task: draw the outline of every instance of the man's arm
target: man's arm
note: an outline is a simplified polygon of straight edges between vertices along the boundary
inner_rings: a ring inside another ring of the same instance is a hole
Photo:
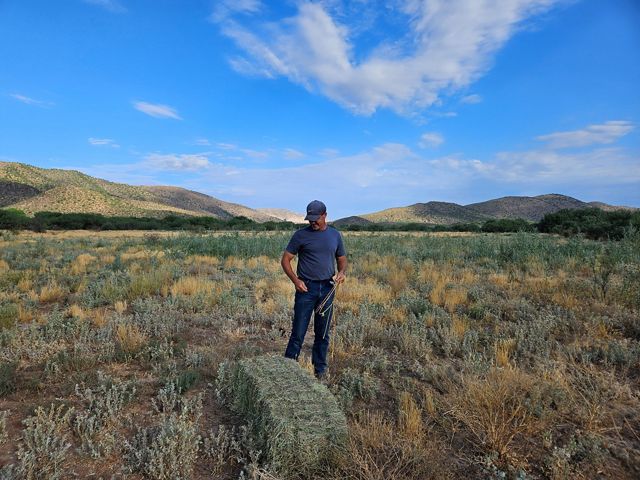
[[[305,282],[299,279],[292,269],[291,262],[295,256],[295,255],[285,250],[282,256],[281,261],[281,265],[286,275],[288,276],[295,286],[296,290],[299,292],[308,292]]]
[[[337,263],[338,271],[336,275],[334,276],[334,280],[339,284],[345,281],[346,277],[346,269],[348,264],[346,255],[336,257]]]

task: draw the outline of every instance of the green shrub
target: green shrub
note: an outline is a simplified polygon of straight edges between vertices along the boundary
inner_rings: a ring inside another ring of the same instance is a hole
[[[23,421],[26,427],[23,432],[23,443],[18,447],[17,457],[19,461],[18,470],[22,478],[29,480],[43,479],[58,480],[62,475],[61,468],[70,445],[66,432],[73,409],[66,410],[62,404],[56,407],[52,404],[47,412],[41,407],[37,408],[34,416],[30,417]]]
[[[0,362],[0,397],[8,395],[16,391],[17,387],[17,362]]]
[[[0,330],[12,328],[16,325],[18,316],[18,308],[16,304],[10,303],[11,304],[0,305]]]

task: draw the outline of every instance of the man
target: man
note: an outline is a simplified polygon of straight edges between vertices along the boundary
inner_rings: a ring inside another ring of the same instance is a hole
[[[344,282],[347,259],[341,235],[338,231],[326,223],[326,206],[322,201],[314,200],[308,204],[306,219],[311,225],[295,232],[289,242],[282,256],[281,264],[284,271],[294,284],[296,291],[291,335],[285,353],[285,357],[297,360],[301,349],[312,313],[316,311],[314,318],[314,342],[312,352],[312,360],[315,375],[319,380],[326,374],[330,324],[333,314],[333,285]],[[292,271],[291,260],[298,254],[297,274]],[[336,262],[338,270],[337,275],[335,271]]]

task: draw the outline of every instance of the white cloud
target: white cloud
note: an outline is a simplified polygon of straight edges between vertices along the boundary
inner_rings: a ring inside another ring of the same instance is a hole
[[[216,145],[219,149],[226,150],[234,150],[238,148],[237,145],[228,143],[217,143]]]
[[[223,0],[217,2],[212,14],[210,20],[214,22],[218,22],[223,20],[234,14],[242,14],[249,15],[257,13],[263,8],[261,0]]]
[[[146,102],[137,101],[133,103],[134,108],[150,116],[157,118],[172,118],[178,120],[182,120],[175,109],[167,105],[147,103]]]
[[[222,32],[235,42],[241,53],[229,61],[239,73],[270,77],[283,76],[311,91],[317,91],[354,112],[369,115],[379,108],[389,108],[402,113],[423,109],[435,103],[443,92],[452,92],[465,87],[483,74],[490,66],[494,53],[508,41],[525,21],[562,0],[459,0],[455,1],[429,0],[411,0],[399,6],[394,3],[368,7],[368,15],[343,15],[346,2],[330,1],[320,3],[300,2],[296,14],[290,18],[256,20],[259,8],[244,9],[242,13],[251,12],[251,22],[229,10],[214,18],[220,25]],[[403,31],[400,37],[381,38],[374,48],[363,52],[360,34],[379,35],[380,31]],[[380,21],[396,22],[396,29],[380,30],[370,18],[376,6]],[[359,6],[365,10],[368,5],[360,2]]]
[[[466,104],[474,104],[481,103],[482,101],[482,97],[478,94],[473,94],[465,96],[460,100],[461,103]]]
[[[339,150],[332,148],[325,148],[318,152],[320,156],[325,157],[335,157],[339,155]]]
[[[88,143],[94,146],[108,146],[114,148],[118,148],[121,146],[112,139],[103,139],[91,137],[89,138],[88,139]]]
[[[194,143],[195,145],[204,146],[211,146],[211,145],[210,141],[206,138],[197,138]]]
[[[103,8],[113,13],[124,13],[128,10],[116,0],[83,0],[85,3],[95,5]]]
[[[146,156],[144,160],[146,165],[151,168],[163,170],[193,171],[197,171],[205,169],[211,165],[208,158],[205,154],[158,154],[154,153]]]
[[[37,100],[27,96],[17,93],[13,93],[9,95],[15,99],[19,101],[28,105],[31,105],[46,108],[50,107],[54,105],[54,103],[46,101]]]
[[[284,157],[291,160],[304,158],[306,156],[304,153],[294,149],[290,148],[286,148],[285,150],[284,148]]]
[[[427,148],[431,147],[435,148],[439,146],[444,142],[444,138],[440,133],[434,132],[427,132],[422,134],[420,138],[419,145],[422,148]]]
[[[590,125],[583,129],[579,130],[560,132],[553,133],[536,137],[539,140],[547,143],[550,148],[559,149],[565,148],[582,147],[597,144],[608,144],[612,143],[631,132],[634,128],[633,123],[628,121],[609,121],[602,124]]]

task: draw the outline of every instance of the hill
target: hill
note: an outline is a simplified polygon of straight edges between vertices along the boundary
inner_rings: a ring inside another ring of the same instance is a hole
[[[274,217],[238,204],[226,202],[204,194],[177,187],[163,186],[133,186],[99,179],[74,170],[54,169],[44,169],[20,163],[8,162],[0,162],[0,207],[15,207],[30,215],[40,211],[92,213],[141,217],[162,217],[169,214],[199,216],[210,216],[221,219],[229,219],[235,216],[243,216],[259,222],[274,220]]]
[[[519,218],[535,222],[541,220],[546,214],[553,213],[563,209],[598,208],[607,211],[635,209],[631,207],[620,207],[598,202],[587,203],[569,196],[558,194],[546,194],[532,197],[524,196],[508,196],[463,206],[455,203],[431,201],[426,203],[418,203],[410,206],[393,208],[367,214],[340,219],[335,222],[336,225],[360,224],[362,219],[377,223],[418,223],[448,225],[460,223],[482,222],[490,219]]]
[[[419,203],[406,207],[392,208],[369,214],[359,216],[374,223],[385,223],[410,222],[436,224],[450,224],[464,222],[484,221],[492,217],[477,212],[454,203],[432,201],[425,203]]]
[[[256,210],[270,216],[280,220],[287,221],[295,223],[303,223],[307,222],[304,219],[305,215],[299,213],[284,209],[270,208],[260,208]]]

